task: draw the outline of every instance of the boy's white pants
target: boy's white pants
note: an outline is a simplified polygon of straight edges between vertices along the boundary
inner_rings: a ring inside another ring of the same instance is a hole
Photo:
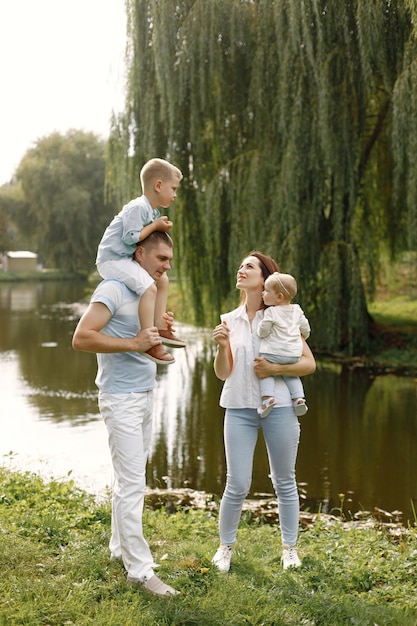
[[[103,279],[116,279],[121,281],[130,289],[141,296],[155,281],[144,268],[130,257],[126,257],[118,260],[112,260],[101,263],[97,265],[97,269],[100,275]]]

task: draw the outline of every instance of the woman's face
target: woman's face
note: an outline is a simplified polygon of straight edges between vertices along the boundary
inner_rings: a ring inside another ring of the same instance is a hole
[[[260,263],[257,257],[253,256],[247,256],[242,262],[238,270],[236,288],[243,290],[258,289],[262,291],[264,283]]]

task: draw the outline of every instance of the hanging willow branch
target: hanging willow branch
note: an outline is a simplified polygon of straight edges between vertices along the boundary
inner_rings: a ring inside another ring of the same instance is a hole
[[[126,0],[129,20],[128,89],[125,115],[113,135],[124,148],[135,177],[145,160],[155,155],[173,160],[185,174],[173,217],[177,272],[193,304],[195,322],[210,324],[225,307],[235,304],[235,274],[240,258],[256,247],[274,256],[284,270],[296,274],[300,298],[312,324],[314,345],[327,349],[367,350],[368,320],[364,283],[372,290],[381,249],[388,247],[394,252],[406,246],[407,230],[416,227],[417,182],[412,169],[417,148],[416,47],[411,15],[415,9],[411,0],[299,0]],[[119,151],[113,151],[114,157],[123,160]],[[415,246],[414,235],[407,244]]]

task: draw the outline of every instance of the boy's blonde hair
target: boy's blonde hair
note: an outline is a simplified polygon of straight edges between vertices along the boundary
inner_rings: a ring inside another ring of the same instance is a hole
[[[173,179],[177,179],[180,182],[183,177],[182,172],[177,167],[165,160],[157,158],[153,158],[145,163],[140,172],[140,179],[143,192],[157,180],[162,180],[163,182],[167,182]]]
[[[276,272],[275,272],[267,278],[267,281],[272,283],[273,291],[278,294],[281,293],[287,298],[291,300],[296,296],[297,292],[297,284],[295,279],[292,275]]]

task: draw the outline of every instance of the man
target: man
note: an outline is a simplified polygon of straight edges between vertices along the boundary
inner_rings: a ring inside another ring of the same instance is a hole
[[[139,296],[117,280],[105,280],[99,284],[93,294],[89,305],[76,327],[72,343],[74,349],[97,353],[98,368],[96,383],[99,389],[99,409],[107,427],[115,481],[112,498],[112,531],[109,545],[112,559],[122,559],[126,570],[128,583],[139,583],[147,590],[159,596],[172,596],[180,593],[162,581],[153,572],[154,561],[142,531],[142,517],[146,480],[146,465],[152,431],[152,396],[156,378],[156,364],[142,354],[162,342],[156,326],[141,330],[139,326],[138,311]],[[156,282],[169,268],[173,256],[171,239],[166,232],[156,231],[138,244],[132,262],[138,262]],[[172,331],[173,313],[165,313],[165,319],[168,329]]]

